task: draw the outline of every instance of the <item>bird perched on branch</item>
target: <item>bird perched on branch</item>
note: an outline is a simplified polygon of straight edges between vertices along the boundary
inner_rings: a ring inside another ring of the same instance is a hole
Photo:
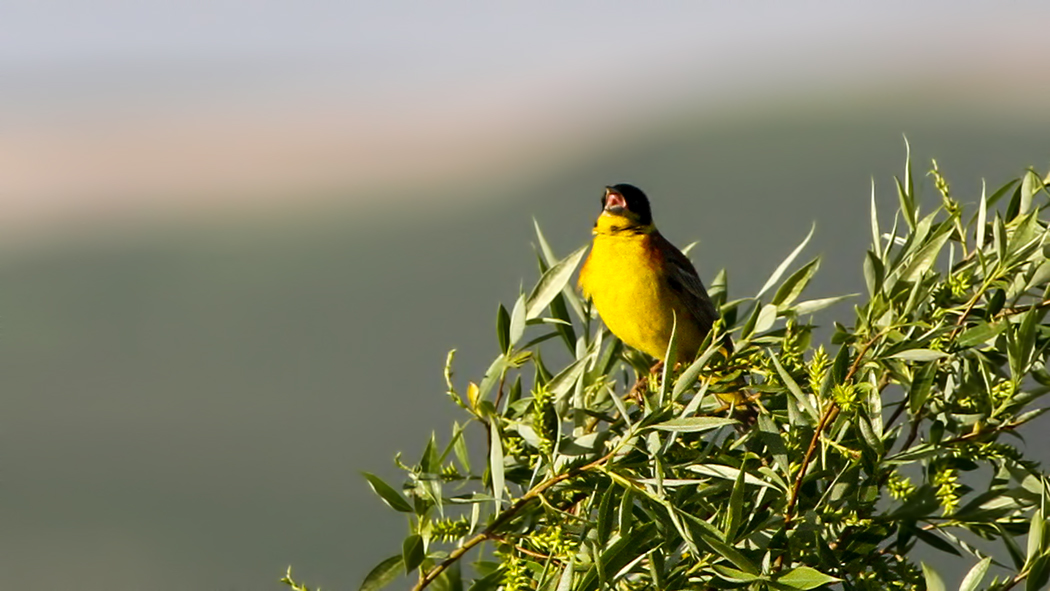
[[[692,360],[719,315],[693,265],[683,253],[660,234],[653,222],[649,200],[641,190],[629,183],[606,187],[602,202],[602,211],[595,224],[592,248],[579,276],[579,284],[585,296],[591,299],[607,327],[626,344],[663,361],[676,322],[678,360]],[[727,338],[725,347],[732,347]]]

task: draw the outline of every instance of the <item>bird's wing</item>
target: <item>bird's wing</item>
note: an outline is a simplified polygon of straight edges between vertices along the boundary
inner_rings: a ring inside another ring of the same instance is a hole
[[[690,260],[673,245],[656,232],[653,237],[656,241],[659,249],[664,255],[667,273],[668,283],[672,290],[676,292],[687,309],[705,332],[711,329],[712,325],[719,317],[719,313],[715,308],[703,284]]]

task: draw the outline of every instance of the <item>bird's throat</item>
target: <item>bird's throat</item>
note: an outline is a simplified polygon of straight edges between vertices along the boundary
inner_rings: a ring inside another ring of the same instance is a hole
[[[655,224],[650,224],[644,225],[633,219],[629,215],[613,214],[605,210],[598,218],[595,224],[593,232],[595,235],[624,236],[644,234],[650,234],[655,232]]]

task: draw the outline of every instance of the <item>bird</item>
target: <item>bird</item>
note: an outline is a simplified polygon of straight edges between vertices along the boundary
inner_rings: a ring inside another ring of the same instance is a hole
[[[607,328],[624,343],[663,362],[673,330],[676,334],[677,360],[691,360],[695,358],[700,347],[719,315],[690,259],[663,236],[655,226],[648,197],[636,186],[621,183],[606,187],[601,200],[602,210],[594,225],[591,249],[579,275],[578,283],[584,296],[590,299]],[[732,350],[727,338],[722,346],[728,351]]]

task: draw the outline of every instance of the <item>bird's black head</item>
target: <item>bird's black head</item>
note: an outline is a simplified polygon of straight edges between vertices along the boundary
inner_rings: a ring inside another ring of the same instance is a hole
[[[638,188],[632,185],[622,183],[606,187],[602,202],[603,211],[609,214],[626,218],[631,221],[633,225],[646,226],[652,224],[652,217],[650,205],[647,196]]]

